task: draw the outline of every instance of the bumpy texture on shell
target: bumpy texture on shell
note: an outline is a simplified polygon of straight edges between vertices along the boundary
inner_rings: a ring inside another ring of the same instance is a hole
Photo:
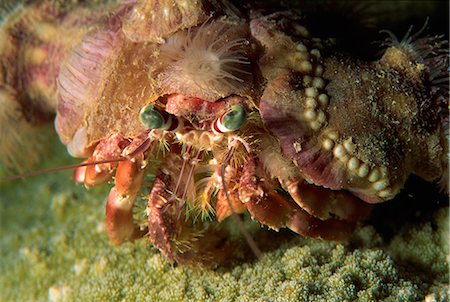
[[[439,108],[423,94],[421,71],[409,66],[408,77],[404,78],[405,72],[399,66],[420,63],[392,54],[402,50],[389,49],[380,62],[369,63],[355,61],[332,55],[323,57],[318,49],[309,49],[301,42],[296,43],[272,25],[265,27],[254,21],[252,30],[267,48],[267,53],[261,60],[266,67],[262,68],[264,76],[271,77],[261,101],[260,108],[265,125],[278,137],[283,150],[297,165],[305,177],[314,183],[336,190],[346,189],[351,191],[367,202],[377,202],[393,198],[403,186],[409,174],[414,173],[429,181],[436,180],[445,173],[440,158],[445,151],[441,143],[442,121]],[[265,62],[267,57],[286,58],[272,65]]]

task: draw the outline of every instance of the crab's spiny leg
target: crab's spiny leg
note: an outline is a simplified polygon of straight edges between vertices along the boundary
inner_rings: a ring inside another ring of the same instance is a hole
[[[232,213],[232,216],[236,223],[240,231],[243,235],[245,239],[255,256],[260,260],[262,253],[261,251],[252,237],[245,227],[242,221],[236,213],[230,200],[228,189],[225,180],[225,171],[226,167],[230,162],[234,152],[235,147],[233,145],[229,150],[220,170],[220,175],[224,192],[229,206]]]

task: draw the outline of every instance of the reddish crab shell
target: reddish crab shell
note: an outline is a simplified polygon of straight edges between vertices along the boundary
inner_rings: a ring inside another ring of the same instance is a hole
[[[96,25],[82,33],[81,39],[63,51],[56,62],[58,103],[56,125],[59,136],[72,155],[84,158],[93,165],[76,169],[73,178],[89,187],[115,179],[106,206],[106,225],[111,240],[118,244],[148,235],[151,242],[171,260],[188,264],[226,261],[230,255],[225,232],[207,220],[194,220],[192,211],[220,222],[233,214],[248,211],[254,219],[273,229],[288,228],[301,235],[339,241],[349,237],[359,221],[367,216],[373,203],[389,200],[397,194],[411,173],[434,182],[447,174],[447,140],[448,129],[442,105],[448,106],[447,88],[442,80],[447,78],[448,56],[428,50],[441,42],[438,38],[411,39],[407,36],[402,42],[392,41],[381,59],[373,62],[358,61],[336,53],[331,46],[324,47],[320,40],[311,38],[300,17],[292,13],[265,14],[261,11],[238,15],[225,1],[129,1],[108,7],[109,14],[88,21]],[[147,197],[147,221],[143,226],[133,215],[134,201],[141,194]],[[74,16],[69,13],[61,18],[69,20]],[[421,52],[413,51],[415,45]]]

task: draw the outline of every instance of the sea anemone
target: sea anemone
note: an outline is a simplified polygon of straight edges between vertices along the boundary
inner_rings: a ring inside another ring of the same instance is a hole
[[[178,32],[167,39],[166,43],[162,45],[160,49],[162,58],[167,67],[159,74],[158,79],[165,93],[180,93],[187,96],[197,97],[209,101],[214,101],[232,94],[239,94],[249,89],[252,81],[251,66],[249,58],[250,54],[250,41],[246,38],[248,34],[246,29],[240,25],[230,24],[222,21],[204,23],[196,29]]]
[[[399,41],[397,37],[391,32],[386,30],[381,31],[388,34],[388,37],[383,44],[388,47],[393,47],[399,50],[406,55],[411,62],[414,62],[417,67],[422,70],[424,82],[428,92],[428,99],[441,109],[444,120],[448,114],[448,98],[449,78],[448,63],[449,59],[448,50],[448,42],[443,35],[433,36],[422,36],[428,24],[428,18],[422,28],[416,33],[412,34],[412,25],[403,38]]]

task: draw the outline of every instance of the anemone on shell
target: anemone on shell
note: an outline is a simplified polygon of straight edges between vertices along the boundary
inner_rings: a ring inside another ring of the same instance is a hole
[[[179,32],[169,37],[160,49],[163,62],[167,65],[157,77],[163,91],[167,93],[177,92],[189,96],[201,98],[210,101],[215,101],[231,94],[238,94],[245,95],[251,87],[252,80],[251,57],[254,56],[251,51],[248,30],[244,24],[234,24],[229,21],[222,20],[207,22],[196,28]]]

